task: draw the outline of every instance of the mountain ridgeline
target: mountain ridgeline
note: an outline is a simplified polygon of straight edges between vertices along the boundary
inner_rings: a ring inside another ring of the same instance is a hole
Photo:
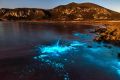
[[[80,3],[82,4],[74,3],[69,3],[71,4],[63,5],[59,6],[52,9],[46,10],[46,9],[30,8],[17,8],[13,9],[1,8],[0,11],[0,20],[22,20],[29,21],[33,20],[37,21],[44,20],[65,21],[73,21],[90,20],[120,20],[120,13],[107,9],[96,4],[90,3]]]

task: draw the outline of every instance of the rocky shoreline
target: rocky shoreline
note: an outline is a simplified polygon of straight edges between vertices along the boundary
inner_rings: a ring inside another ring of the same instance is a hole
[[[96,36],[94,40],[100,42],[105,42],[110,43],[115,45],[120,46],[120,27],[119,27],[115,25],[106,25],[102,26],[98,27],[100,28],[96,28],[94,32],[96,33]]]

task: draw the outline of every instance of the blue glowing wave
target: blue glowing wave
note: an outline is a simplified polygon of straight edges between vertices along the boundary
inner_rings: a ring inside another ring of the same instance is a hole
[[[87,43],[83,41],[82,42],[80,41],[74,40],[76,41],[68,41],[68,44],[67,45],[63,44],[65,45],[60,44],[60,40],[59,39],[56,43],[56,44],[49,46],[51,45],[47,46],[43,45],[42,46],[38,46],[38,53],[41,55],[34,57],[34,59],[39,60],[48,64],[52,66],[56,71],[57,72],[59,72],[59,74],[65,73],[62,75],[64,76],[64,80],[70,80],[69,75],[69,73],[65,70],[64,66],[65,66],[63,62],[68,60],[68,58],[64,58],[62,59],[61,57],[67,54],[69,57],[68,53],[69,54],[73,55],[73,53],[79,53],[77,54],[81,53],[80,55],[87,59],[89,61],[96,64],[97,65],[104,67],[109,68],[116,72],[117,72],[118,75],[120,75],[120,62],[115,58],[117,57],[114,57],[110,54],[114,54],[114,55],[120,51],[118,47],[111,46],[113,47],[110,49],[106,47],[104,47],[104,45],[108,45],[103,43],[99,44],[95,42],[91,42],[91,47],[88,47],[89,43]],[[76,36],[80,38],[83,38],[87,39],[91,38],[90,36],[85,34],[75,33],[74,36]],[[71,60],[69,61],[74,62],[74,60]],[[60,60],[59,59],[63,61],[57,61],[58,60]],[[80,52],[83,51],[83,53]],[[54,58],[55,60],[53,60]]]
[[[77,41],[73,41],[73,42],[69,44],[69,46],[64,45],[60,45],[59,43],[59,39],[58,41],[55,45],[51,46],[47,46],[41,47],[40,45],[39,49],[39,53],[43,53],[44,54],[40,56],[42,57],[46,57],[48,55],[49,56],[58,56],[68,53],[68,51],[75,50],[76,50],[77,45],[78,46],[82,46],[86,44],[85,43],[81,43]],[[45,55],[46,53],[47,55]]]
[[[69,46],[65,45],[60,45],[60,41],[58,40],[56,44],[51,46],[44,46],[40,47],[42,46],[38,47],[39,52],[38,50],[38,52],[42,54],[36,57],[33,58],[36,59],[46,63],[52,66],[56,71],[60,73],[64,73],[63,76],[64,76],[64,80],[70,80],[69,77],[69,76],[65,69],[64,68],[64,64],[63,63],[55,62],[57,61],[52,61],[52,58],[56,57],[55,58],[57,57],[57,59],[64,55],[64,54],[68,54],[68,52],[74,50],[75,51],[76,50],[78,46],[82,46],[86,44],[85,43],[81,43],[77,41],[74,41],[69,44]],[[64,60],[66,61],[68,59],[65,58]],[[63,72],[60,72],[61,71]]]

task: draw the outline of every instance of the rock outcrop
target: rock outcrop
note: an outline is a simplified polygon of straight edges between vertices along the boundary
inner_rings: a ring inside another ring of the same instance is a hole
[[[96,29],[95,32],[97,35],[95,39],[95,41],[99,41],[111,43],[116,45],[120,46],[120,27],[117,26],[117,27],[113,25],[111,26],[109,26],[102,28],[101,27]]]
[[[47,10],[32,8],[17,8],[15,9],[1,9],[0,12],[0,19],[13,20],[35,20],[33,19],[38,20],[42,20],[47,18],[48,20]]]

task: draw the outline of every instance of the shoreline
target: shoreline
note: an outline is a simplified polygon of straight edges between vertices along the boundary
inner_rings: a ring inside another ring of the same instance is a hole
[[[91,20],[77,21],[55,21],[49,20],[45,20],[43,21],[0,21],[0,22],[5,23],[26,23],[31,24],[29,23],[42,24],[69,24],[82,25],[91,25],[99,27],[101,26],[105,26],[108,25],[106,26],[110,25],[114,25],[112,26],[117,25],[119,25],[120,24],[120,20],[107,20],[95,21]]]
[[[77,21],[56,21],[58,20],[55,21],[51,20],[47,20],[35,21],[28,21],[20,20],[22,21],[16,20],[17,21],[13,20],[11,21],[7,20],[5,21],[0,21],[1,22],[54,22],[52,23],[57,22],[120,22],[120,20],[99,20],[101,21],[93,20],[89,20]]]

